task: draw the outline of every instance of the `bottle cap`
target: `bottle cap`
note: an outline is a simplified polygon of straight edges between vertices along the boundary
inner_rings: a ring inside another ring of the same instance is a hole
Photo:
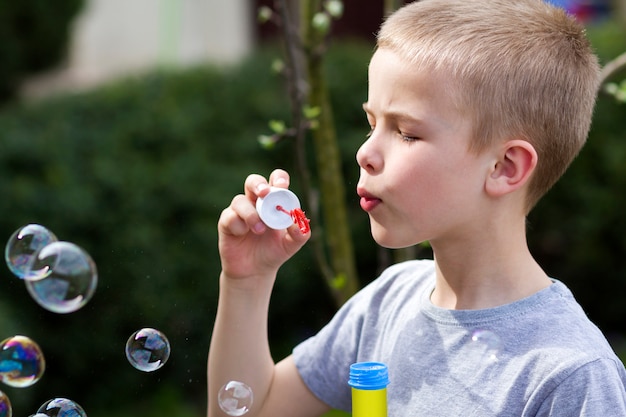
[[[295,209],[300,208],[300,203],[297,197],[292,191],[283,188],[271,187],[270,191],[265,197],[256,199],[256,209],[262,221],[270,228],[279,230],[287,228],[294,223],[292,217],[288,213]],[[277,209],[278,206],[282,207],[287,212]]]
[[[378,362],[361,362],[350,365],[350,377],[348,384],[352,387],[364,390],[372,390],[383,389],[389,384],[388,371],[387,367],[385,364]]]

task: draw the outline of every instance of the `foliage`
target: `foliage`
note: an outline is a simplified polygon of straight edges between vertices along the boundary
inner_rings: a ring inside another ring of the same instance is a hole
[[[309,216],[318,226],[313,232],[310,244],[313,248],[316,263],[338,308],[359,290],[359,284],[353,242],[348,224],[342,163],[324,63],[332,21],[340,18],[343,13],[343,2],[339,0],[301,0],[294,9],[298,10],[299,18],[294,18],[287,0],[276,0],[274,10],[266,6],[260,8],[258,16],[261,22],[271,21],[281,29],[286,59],[277,68],[285,75],[290,102],[292,127],[288,129],[283,121],[270,121],[271,136],[261,135],[258,141],[268,149],[281,139],[290,138],[295,142],[296,167],[303,186],[302,200],[310,207]],[[307,147],[309,137],[311,145]]]
[[[60,239],[71,241],[87,250],[98,264],[100,285],[92,301],[79,312],[65,316],[49,313],[31,301],[22,283],[5,269],[0,282],[1,302],[12,331],[27,334],[43,346],[49,368],[41,382],[26,390],[6,389],[19,415],[25,415],[51,396],[65,396],[74,399],[95,416],[134,404],[171,385],[185,401],[202,410],[206,402],[206,357],[216,304],[219,267],[215,226],[220,212],[241,189],[245,175],[255,171],[265,175],[278,166],[293,171],[292,144],[280,143],[270,152],[261,149],[255,138],[272,117],[283,116],[287,108],[280,79],[268,71],[273,52],[256,55],[243,65],[223,72],[203,67],[180,74],[155,73],[144,78],[117,83],[90,93],[54,98],[44,102],[14,106],[0,113],[0,235],[7,239],[19,226],[35,222],[49,227]],[[335,309],[306,249],[280,271],[284,278],[277,284],[270,320],[271,339],[277,356],[286,355],[297,341],[317,330]],[[153,374],[143,374],[131,368],[124,357],[124,344],[132,332],[144,326],[161,329],[172,342],[172,355],[165,367]],[[348,48],[341,54],[358,56],[363,67],[367,54]],[[343,80],[352,77],[347,68],[341,69]],[[293,177],[296,193],[300,182]]]
[[[70,24],[72,20],[83,6],[84,0],[58,0],[53,2],[45,0],[29,0],[27,1],[3,1],[0,8],[0,63],[0,103],[12,98],[20,82],[25,75],[46,69],[58,63],[64,56],[68,41]]]

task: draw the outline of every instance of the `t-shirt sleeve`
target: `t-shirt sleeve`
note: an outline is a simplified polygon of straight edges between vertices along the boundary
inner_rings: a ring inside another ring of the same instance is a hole
[[[611,359],[598,359],[580,367],[556,386],[549,394],[543,402],[536,415],[540,417],[604,417],[608,416],[617,417],[626,417],[626,396],[625,392],[626,375],[624,375],[624,368]]]
[[[319,333],[303,342],[294,349],[293,356],[299,372],[305,383],[318,398],[333,408],[347,411],[351,410],[351,392],[348,383],[350,365],[356,362],[367,361],[381,361],[376,357],[371,357],[369,348],[363,347],[372,342],[371,337],[372,328],[375,333],[378,325],[377,320],[380,314],[380,304],[398,276],[416,264],[396,264],[386,269],[383,274],[356,294],[342,306],[333,318]],[[368,328],[370,336],[365,335]]]
[[[366,295],[363,290],[343,305],[330,322],[315,335],[296,346],[293,352],[294,361],[302,378],[311,391],[321,400],[333,408],[348,411],[351,406],[351,395],[350,388],[347,383],[349,378],[349,366],[356,361],[356,355],[363,319],[362,305],[365,301]]]

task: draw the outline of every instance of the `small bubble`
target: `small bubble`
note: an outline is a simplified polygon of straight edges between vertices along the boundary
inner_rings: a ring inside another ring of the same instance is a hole
[[[4,393],[5,392],[0,391],[0,417],[12,417],[12,406],[8,396]]]
[[[0,381],[9,386],[16,387],[27,387],[33,385],[42,377],[45,370],[45,360],[42,352],[39,346],[34,341],[27,337],[18,335],[6,339],[0,342]]]
[[[57,417],[87,417],[87,415],[81,406],[71,400],[64,398],[55,398],[45,402],[37,411],[36,417],[44,416]]]
[[[83,307],[92,297],[96,290],[98,279],[96,266],[89,254],[75,244],[69,242],[57,241],[46,246],[40,250],[33,263],[33,268],[40,269],[50,268],[50,274],[44,278],[36,281],[30,280],[25,281],[27,290],[36,302],[49,311],[62,314],[74,312]]]
[[[471,340],[474,348],[479,352],[481,357],[489,361],[497,361],[503,348],[503,344],[499,336],[493,332],[488,330],[477,330],[472,333]]]
[[[7,242],[5,249],[5,260],[8,267],[11,272],[20,279],[31,280],[36,280],[44,278],[51,272],[48,268],[33,268],[33,263],[38,252],[47,245],[58,240],[53,233],[43,226],[35,224],[30,224],[20,228],[14,232]]]
[[[252,405],[253,401],[253,393],[251,388],[243,382],[235,381],[231,381],[222,386],[218,394],[218,403],[223,412],[231,416],[241,416],[247,413]]]
[[[158,330],[150,328],[144,328],[133,333],[127,341],[125,350],[127,358],[131,365],[140,371],[151,372],[161,368],[167,361],[170,355],[170,344],[166,336]]]

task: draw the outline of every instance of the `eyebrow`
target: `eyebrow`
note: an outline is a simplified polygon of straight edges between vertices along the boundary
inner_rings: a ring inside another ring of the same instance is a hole
[[[391,111],[387,111],[389,112],[384,112],[384,116],[393,119],[397,121],[409,123],[422,123],[424,122],[413,117],[406,113]],[[362,105],[363,110],[368,114],[373,115],[373,112],[366,101]]]

